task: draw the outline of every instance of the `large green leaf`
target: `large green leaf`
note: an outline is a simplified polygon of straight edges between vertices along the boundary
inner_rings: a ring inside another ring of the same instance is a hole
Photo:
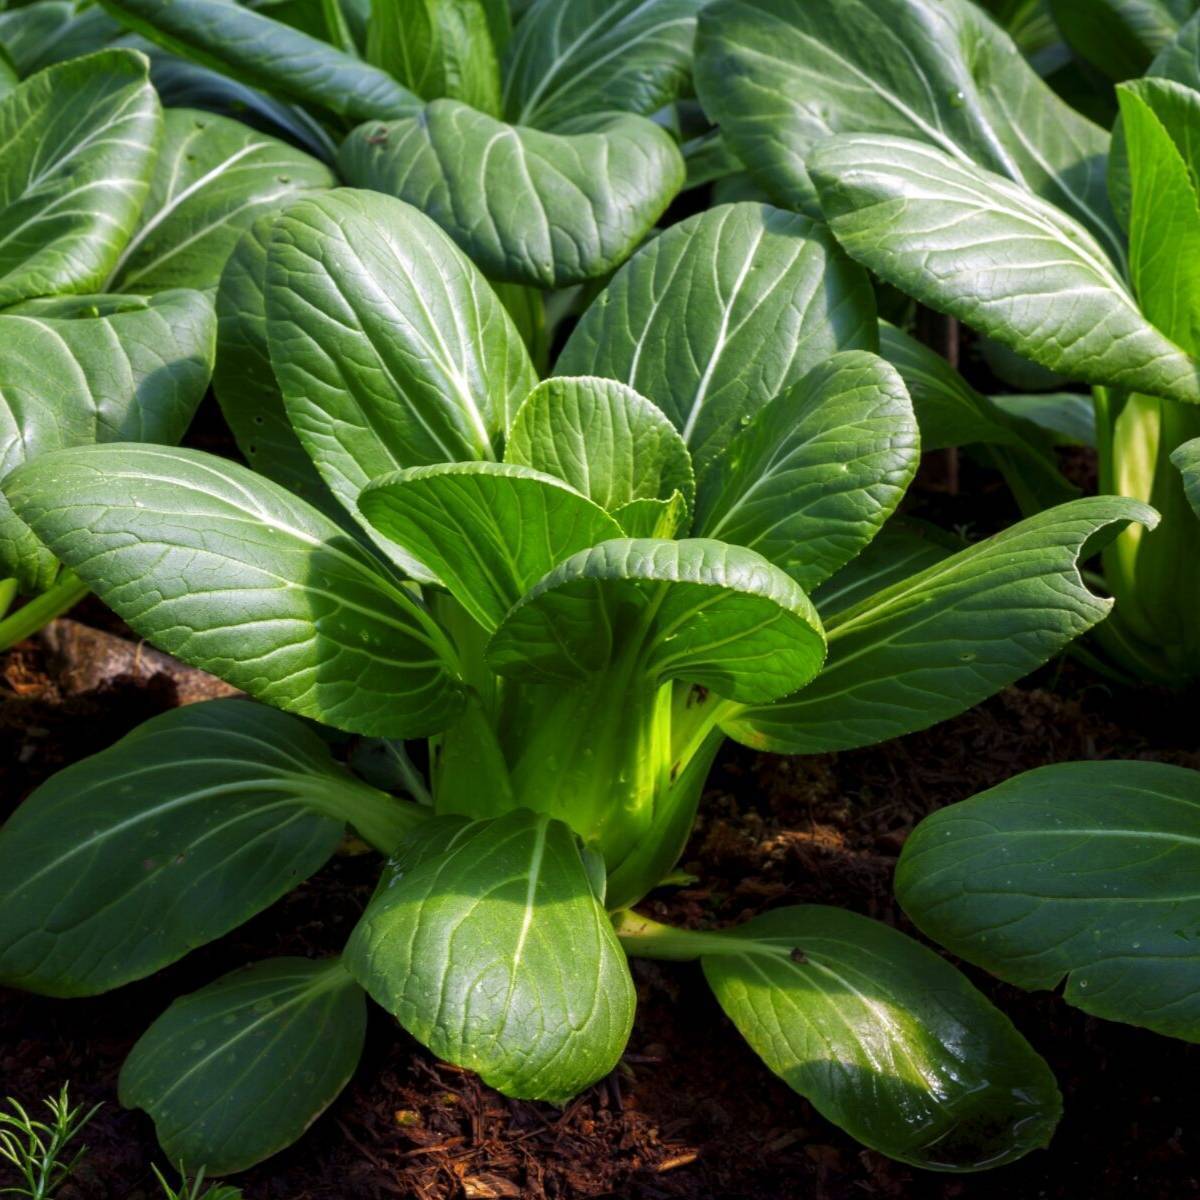
[[[297,719],[243,700],[220,700],[170,711],[147,722],[107,750],[63,770],[34,792],[0,831],[0,980],[9,985],[57,996],[94,994],[150,974],[238,925],[286,893],[323,864],[340,842],[346,821],[335,816],[339,794],[367,788],[334,762],[324,742]]]
[[[182,437],[207,387],[213,358],[215,328],[211,306],[199,292],[178,289],[149,298],[126,296],[71,297],[27,302],[0,315],[0,480],[19,465],[51,450],[100,442],[136,440],[174,444]],[[25,593],[35,593],[49,586],[58,569],[56,561],[0,495],[0,577],[16,577]]]
[[[723,451],[741,423],[839,349],[877,347],[874,299],[868,276],[844,257],[824,228],[802,217],[751,202],[717,207],[675,225],[647,245],[620,272],[579,321],[555,367],[557,375],[598,375],[625,382],[657,405],[680,430],[693,455],[699,477]]]
[[[67,62],[42,71],[0,100],[0,300],[0,308],[35,296],[96,291],[103,283],[135,225],[145,197],[162,128],[161,106],[147,78],[147,60],[136,52],[112,50]]]
[[[907,841],[896,872],[897,893],[906,911],[923,931],[957,955],[1027,989],[1057,989],[1065,978],[1064,999],[1094,1015],[1145,1026],[1165,1034],[1200,1042],[1200,955],[1194,932],[1200,922],[1200,772],[1158,763],[1097,761],[1060,764],[1032,770],[925,818]]]
[[[725,934],[730,949],[701,956],[705,975],[723,1009],[767,1065],[828,1118],[871,1147],[925,1169],[968,1171],[1001,1165],[1047,1144],[1061,1111],[1061,1099],[1049,1068],[1007,1019],[952,965],[917,942],[880,923],[848,911],[819,905],[773,910]]]
[[[864,350],[837,353],[765,407],[733,439],[705,479],[698,495],[695,533],[751,548],[788,572],[807,592],[821,583],[863,549],[895,509],[916,472],[919,459],[919,436],[912,406],[900,375],[883,359]]]
[[[1106,133],[1058,98],[1018,52],[1010,37],[970,0],[719,0],[702,11],[697,42],[697,86],[706,109],[740,157],[781,200],[793,206],[812,206],[809,156],[816,143],[834,133],[887,134],[919,139],[955,159],[997,172],[1076,217],[1118,262],[1123,248],[1108,202],[1105,181]]]
[[[395,469],[451,461],[497,458],[510,420],[536,379],[527,351],[508,313],[479,271],[428,217],[389,196],[344,189],[301,201],[287,209],[272,227],[266,287],[267,331],[271,360],[291,423],[334,495],[353,513],[359,493],[371,480]]]
[[[504,88],[504,112],[513,123],[551,129],[577,118],[610,110],[650,116],[674,99],[689,77],[697,13],[706,1],[702,0],[538,0],[518,25],[507,55]]]
[[[1080,57],[1098,68],[1111,79],[1122,80],[1144,74],[1154,57],[1177,35],[1181,21],[1195,11],[1195,0],[1049,0],[1050,11],[1065,40]]]
[[[825,655],[825,637],[815,610],[797,583],[754,551],[711,540],[618,539],[583,551],[564,561],[535,586],[507,616],[487,647],[488,663],[500,673],[535,682],[575,682],[603,670],[623,655],[636,654],[642,674],[661,681],[676,678],[703,685],[723,697],[748,701],[784,696],[807,683],[819,669]]]
[[[367,60],[384,69],[426,101],[450,97],[493,115],[500,115],[500,71],[489,27],[488,14],[481,0],[372,0],[366,48]]]
[[[47,66],[103,49],[125,31],[99,8],[91,7],[78,10],[72,0],[36,0],[34,2],[0,12],[0,44],[11,57],[19,76],[27,77]]]
[[[622,536],[621,526],[599,506],[554,477],[515,464],[463,463],[416,468],[383,477],[364,492],[359,501],[362,513],[384,536],[400,545],[448,587],[456,599],[489,632],[495,630],[512,606],[545,574],[568,557],[599,542]]]
[[[1113,602],[1090,593],[1079,573],[1079,563],[1131,521],[1154,527],[1158,514],[1140,502],[1120,497],[1094,497],[1075,500],[1025,520],[833,615],[828,622],[829,662],[815,682],[799,694],[771,705],[743,710],[726,725],[727,733],[750,746],[790,753],[814,753],[869,744],[928,727],[974,705],[1040,665],[1106,616]]]
[[[1200,87],[1200,12],[1196,12],[1182,25],[1174,39],[1161,49],[1145,73],[1149,76],[1167,78],[1194,88]]]
[[[102,6],[122,24],[166,50],[268,92],[322,107],[351,121],[402,116],[419,109],[420,100],[385,72],[316,38],[231,0],[101,0]]]
[[[357,733],[398,737],[432,733],[451,721],[462,699],[453,654],[429,616],[380,565],[328,518],[273,483],[240,466],[201,452],[119,444],[55,452],[17,470],[4,484],[10,504],[46,544],[141,635],[190,664],[206,669],[272,705]]]
[[[346,947],[346,964],[366,990],[439,1057],[479,1072],[484,1081],[512,1096],[562,1103],[615,1068],[632,1026],[635,995],[627,964],[581,857],[578,839],[563,822],[519,808],[496,819],[450,825],[438,851],[391,867]]]
[[[1200,518],[1200,439],[1193,439],[1175,448],[1170,457],[1172,462],[1182,474],[1185,493],[1187,498],[1198,518]]]
[[[261,217],[241,236],[225,266],[217,292],[218,348],[212,384],[223,415],[249,465],[340,522],[347,519],[347,512],[327,488],[291,425],[270,359],[267,332],[266,295],[269,239],[273,217]]]
[[[879,275],[932,307],[950,313],[1041,365],[1088,382],[1141,391],[1183,401],[1200,402],[1197,363],[1143,318],[1117,271],[1088,232],[1064,213],[1002,177],[912,140],[877,136],[835,138],[819,146],[809,161],[831,229],[847,253]]]
[[[516,415],[505,450],[505,460],[557,476],[610,512],[640,501],[667,501],[677,491],[689,506],[696,490],[690,456],[675,427],[655,405],[626,385],[610,379],[559,376],[545,380],[530,393]]]
[[[139,226],[125,247],[111,275],[109,286],[122,290],[156,291],[168,287],[215,288],[223,267],[242,232],[263,214],[281,208],[301,192],[333,186],[335,180],[328,168],[308,154],[232,120],[209,113],[186,109],[169,109],[165,115],[165,136]]]
[[[313,961],[301,958],[275,958],[242,968],[175,1002],[151,1026],[134,1047],[121,1070],[119,1095],[123,1106],[143,1109],[153,1118],[159,1142],[170,1161],[219,1175],[242,1170],[278,1152],[299,1138],[349,1081],[361,1054],[366,1032],[366,998],[338,960]]]
[[[550,289],[601,276],[618,266],[639,245],[684,183],[684,162],[668,132],[642,117],[613,115],[576,123],[555,133],[504,123],[454,100],[438,100],[413,119],[359,126],[343,143],[338,163],[347,182],[392,195],[416,205],[441,225],[490,278]]]
[[[1118,92],[1130,177],[1130,274],[1142,311],[1159,330],[1193,353],[1200,352],[1200,197],[1197,190],[1200,167],[1200,92],[1165,79],[1147,79],[1120,86]]]

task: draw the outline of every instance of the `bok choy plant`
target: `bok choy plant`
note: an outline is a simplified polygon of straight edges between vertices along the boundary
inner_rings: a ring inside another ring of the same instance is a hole
[[[113,49],[46,68],[0,98],[0,139],[7,147],[0,166],[0,358],[0,476],[50,450],[110,441],[178,442],[209,383],[217,326],[210,294],[240,233],[259,216],[303,193],[334,182],[327,168],[305,154],[227,119],[190,110],[161,108],[141,54]],[[19,641],[86,594],[86,588],[0,499],[0,649]],[[20,593],[29,602],[4,617]]]
[[[358,38],[335,0],[321,5],[327,28],[306,30],[227,0],[102,0],[106,12],[162,49],[321,113],[330,135],[344,141],[337,161],[345,182],[407,200],[437,220],[493,281],[555,289],[607,275],[638,246],[685,182],[684,162],[672,135],[647,118],[673,101],[689,77],[695,18],[704,0],[537,0],[513,27],[506,0],[373,0]]]
[[[717,0],[701,14],[697,75],[702,98],[724,135],[773,195],[823,216],[844,250],[882,279],[1055,373],[1093,386],[1101,491],[1147,499],[1164,515],[1161,530],[1127,530],[1104,553],[1104,585],[1119,601],[1117,617],[1100,631],[1099,644],[1110,666],[1130,675],[1179,686],[1200,677],[1200,634],[1193,616],[1200,585],[1200,532],[1169,456],[1200,431],[1200,379],[1194,244],[1200,234],[1196,150],[1190,133],[1200,116],[1200,16],[1193,17],[1155,60],[1146,79],[1120,85],[1121,135],[1115,142],[1053,94],[984,11],[964,0],[863,0],[846,6],[830,0]],[[962,410],[971,390],[924,374],[942,404]],[[1043,502],[1045,480],[1024,476],[1019,487],[1028,511]],[[1010,441],[1020,435],[1009,421],[1001,432]],[[1008,474],[1023,476],[1021,463],[1007,462]]]
[[[262,435],[260,473],[200,452],[125,444],[59,450],[20,467],[3,484],[11,506],[45,544],[146,639],[263,701],[221,700],[167,713],[40,787],[0,832],[0,980],[57,997],[95,994],[156,971],[272,903],[332,855],[347,822],[389,858],[378,889],[337,960],[267,959],[175,1001],[135,1046],[121,1074],[122,1101],[150,1112],[167,1155],[223,1174],[249,1166],[295,1140],[347,1081],[361,1052],[368,995],[429,1049],[510,1095],[561,1103],[615,1067],[632,1026],[635,995],[626,956],[698,960],[720,1005],[769,1067],[867,1145],[925,1168],[966,1171],[1007,1161],[1048,1140],[1061,1103],[1048,1068],[1004,1017],[948,962],[899,932],[859,915],[819,906],[783,908],[728,931],[668,929],[631,908],[670,874],[688,838],[707,771],[723,738],[789,754],[866,745],[947,719],[1033,669],[1104,618],[1113,604],[1084,586],[1079,557],[1131,522],[1155,522],[1147,505],[1117,496],[1073,500],[954,553],[889,522],[916,468],[920,440],[900,374],[877,354],[878,321],[869,279],[811,219],[752,202],[718,207],[672,226],[633,255],[589,308],[541,382],[510,316],[481,273],[432,219],[388,195],[341,188],[300,200],[245,234],[225,273],[220,356],[234,355],[221,399]],[[411,798],[392,797],[348,772],[304,719],[392,744]],[[427,739],[428,774],[419,773],[401,740]]]

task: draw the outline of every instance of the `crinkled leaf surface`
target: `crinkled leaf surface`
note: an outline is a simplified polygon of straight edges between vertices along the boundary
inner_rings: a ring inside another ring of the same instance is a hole
[[[755,552],[708,539],[622,539],[609,541],[570,557],[546,576],[509,613],[487,647],[488,663],[500,673],[538,682],[573,682],[608,667],[618,656],[635,650],[642,672],[661,681],[675,677],[702,685],[724,697],[748,701],[783,696],[807,683],[819,669],[825,655],[825,637],[814,607],[793,579]]]
[[[134,1047],[120,1073],[119,1096],[124,1107],[144,1109],[154,1121],[159,1143],[171,1162],[204,1165],[208,1173],[217,1175],[243,1170],[278,1152],[299,1138],[347,1084],[361,1056],[367,1020],[365,996],[337,959],[320,961],[291,957],[269,959],[233,972],[174,1002],[151,1026]]]
[[[550,130],[578,117],[590,117],[599,112],[618,111],[650,116],[674,99],[689,78],[697,13],[706,0],[538,0],[518,23],[505,63],[504,110],[509,121]]]
[[[697,86],[706,110],[741,158],[780,200],[794,206],[813,205],[808,159],[815,143],[835,133],[888,134],[918,139],[960,161],[994,171],[1073,215],[1120,261],[1123,246],[1108,201],[1104,174],[1109,136],[1056,96],[1017,50],[1010,37],[971,0],[719,0],[702,11],[697,42]]]
[[[368,552],[318,511],[244,467],[202,452],[120,444],[54,452],[17,470],[3,485],[11,505],[58,558],[71,568],[142,636],[188,663],[206,669],[274,706],[365,735],[404,737],[434,732],[450,722],[461,703],[461,690],[444,636],[419,606]]]
[[[331,793],[362,786],[334,762],[325,743],[296,718],[243,700],[219,700],[172,710],[145,723],[110,748],[60,772],[33,793],[0,830],[0,978],[8,985],[62,997],[95,994],[150,974],[242,923],[314,873],[338,847],[346,824],[317,811],[308,801],[314,790]]]
[[[181,439],[207,387],[213,360],[215,326],[211,306],[201,293],[175,289],[150,298],[127,296],[70,297],[28,302],[0,315],[0,480],[22,463],[51,450],[100,442],[139,440],[171,444]],[[0,577],[16,577],[23,590],[31,594],[49,587],[58,568],[56,560],[0,495]]]
[[[560,287],[604,275],[622,263],[642,241],[684,183],[683,159],[669,133],[645,118],[617,114],[574,123],[556,133],[502,122],[454,100],[437,100],[411,119],[387,123],[369,122],[355,130],[342,145],[338,164],[348,183],[393,195],[420,208],[446,230],[489,278],[545,288]]]
[[[599,542],[622,536],[621,527],[601,507],[553,477],[518,465],[491,463],[461,463],[409,469],[379,479],[361,495],[359,503],[362,513],[384,536],[400,545],[445,584],[460,604],[491,633],[532,585],[564,559]]]
[[[402,116],[419,108],[419,99],[383,71],[319,39],[231,0],[100,0],[106,11],[128,28],[170,52],[268,92],[318,106],[352,121]]]
[[[832,356],[760,411],[733,439],[705,478],[698,497],[694,531],[699,535],[750,547],[789,573],[807,591],[817,586],[862,550],[893,512],[914,475],[919,459],[919,433],[903,379],[883,358],[865,351],[846,351]]]
[[[831,616],[828,624],[829,662],[805,691],[771,705],[745,709],[725,726],[727,733],[749,746],[789,753],[815,753],[870,744],[929,726],[966,709],[1036,668],[1102,619],[1114,603],[1091,594],[1080,575],[1078,563],[1132,521],[1153,528],[1158,514],[1140,502],[1120,497],[1092,497],[1073,501],[1029,518]]]
[[[867,275],[844,256],[825,229],[806,218],[756,203],[723,205],[676,224],[647,245],[624,266],[575,327],[555,367],[556,374],[604,376],[624,382],[652,401],[679,429],[692,454],[699,477],[728,444],[740,423],[839,349],[877,347],[874,297]]]
[[[161,108],[147,77],[146,58],[131,51],[111,50],[53,66],[36,75],[0,99],[0,279],[0,308],[36,296],[94,291],[100,288],[134,228],[146,195],[162,127]]]
[[[767,1065],[827,1117],[866,1145],[919,1167],[947,1171],[976,1170],[1009,1162],[1048,1142],[1061,1111],[1061,1099],[1049,1068],[1011,1024],[955,967],[918,942],[881,923],[842,909],[810,905],[776,909],[728,932],[729,951],[702,956],[703,970],[723,1009]]]
[[[498,458],[507,424],[536,379],[528,353],[508,313],[477,268],[431,220],[407,204],[377,193],[342,189],[295,203],[272,225],[266,287],[267,332],[271,359],[290,421],[334,495],[353,513],[359,493],[372,479],[399,468],[453,461]]]
[[[333,186],[335,180],[328,168],[311,156],[279,140],[224,117],[191,109],[170,109],[165,112],[163,146],[157,160],[148,197],[139,224],[115,266],[109,285],[115,289],[153,292],[168,287],[216,287],[224,265],[242,232],[263,214],[283,207],[300,192]]]
[[[689,506],[696,490],[689,452],[674,426],[655,405],[626,385],[610,379],[591,377],[552,377],[535,386],[518,411],[505,448],[505,460],[557,476],[607,510],[613,511],[641,500],[668,501],[677,490]]]
[[[346,965],[369,993],[437,1056],[478,1072],[485,1081],[510,1096],[562,1103],[612,1070],[625,1046],[632,1024],[635,995],[626,960],[581,858],[578,840],[565,823],[519,808],[498,818],[452,826],[453,834],[415,863],[398,863],[388,871],[347,946]]]
[[[1027,989],[1054,989],[1065,979],[1064,999],[1094,1015],[1144,1026],[1168,1035],[1200,1042],[1200,903],[1195,882],[1200,875],[1200,772],[1162,763],[1097,761],[1058,764],[1029,771],[926,818],[907,840],[896,873],[897,894],[905,909],[923,931],[957,955]]]
[[[1145,392],[1183,401],[1200,402],[1200,377],[1196,362],[1145,319],[1111,262],[1088,232],[1064,213],[1002,177],[909,139],[865,135],[836,138],[821,144],[808,160],[831,228],[846,252],[878,275],[932,307],[955,316],[1038,363],[1087,382]]]

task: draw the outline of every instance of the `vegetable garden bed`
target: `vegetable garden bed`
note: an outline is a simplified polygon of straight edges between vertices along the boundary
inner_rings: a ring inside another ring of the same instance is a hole
[[[1200,1191],[1191,1079],[1200,1041],[1200,149],[1200,0],[0,0],[0,1193],[32,1200],[335,1200],[353,1197],[1183,1197]]]

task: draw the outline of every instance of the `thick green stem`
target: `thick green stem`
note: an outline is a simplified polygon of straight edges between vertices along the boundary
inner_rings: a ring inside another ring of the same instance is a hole
[[[339,50],[356,58],[359,54],[340,4],[338,0],[321,0],[322,10],[330,42]]]
[[[323,778],[299,781],[297,789],[311,808],[328,816],[349,823],[366,842],[384,854],[391,855],[409,834],[429,819],[431,810],[420,805],[393,797],[347,774],[346,778],[335,783]]]
[[[691,961],[705,954],[727,954],[732,950],[729,937],[721,932],[678,929],[662,924],[631,910],[626,909],[611,913],[611,921],[619,939],[628,956],[677,961]]]
[[[88,594],[90,589],[69,570],[64,570],[52,587],[0,621],[0,651],[5,650],[36,633],[56,617],[68,611]]]
[[[11,579],[0,580],[0,620],[6,615],[17,595],[17,579]]]

